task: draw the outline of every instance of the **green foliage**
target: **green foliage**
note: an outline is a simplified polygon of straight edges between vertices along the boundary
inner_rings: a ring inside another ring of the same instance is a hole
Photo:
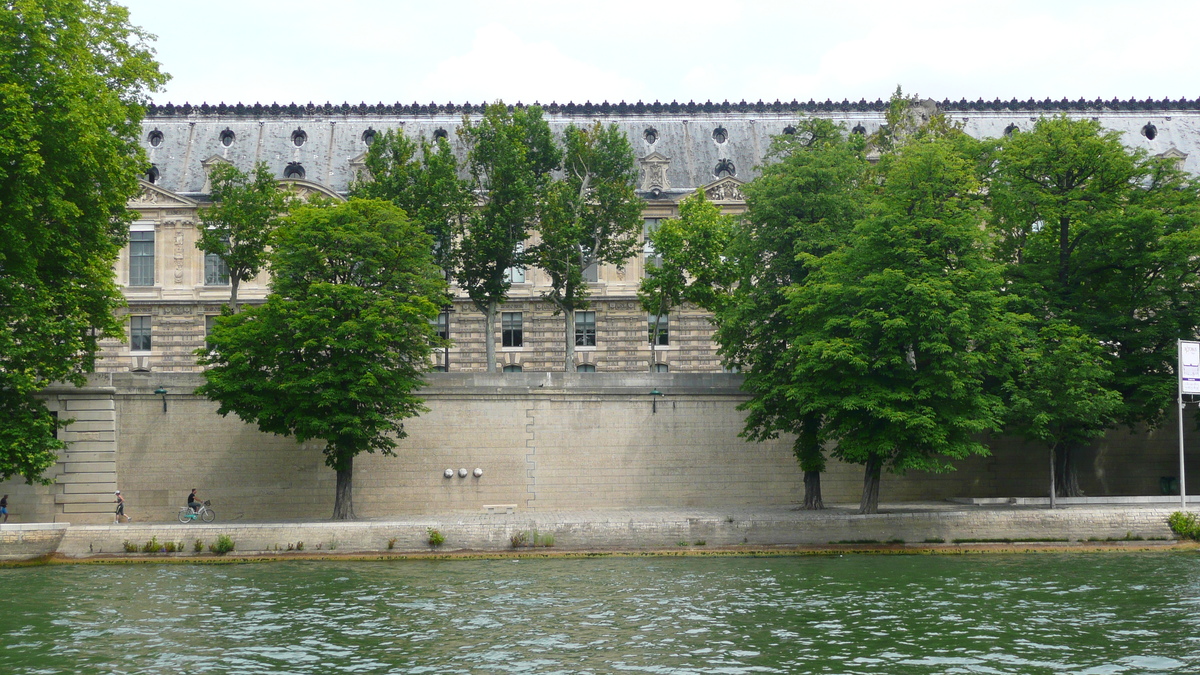
[[[212,166],[210,175],[212,206],[200,210],[202,225],[196,246],[202,251],[220,256],[228,266],[231,288],[230,307],[237,312],[237,294],[240,283],[251,280],[266,264],[268,239],[291,201],[287,192],[281,189],[265,163],[258,162],[251,174],[244,173],[231,164],[219,162]]]
[[[182,542],[169,541],[164,544],[165,552],[172,553],[183,550],[183,546]]]
[[[303,551],[304,549],[304,542],[302,541],[297,541],[295,547],[297,551]]]
[[[893,157],[871,210],[844,247],[821,258],[807,256],[814,277],[788,290],[784,317],[798,328],[785,355],[795,372],[785,394],[799,415],[819,416],[823,437],[838,442],[833,454],[844,461],[866,464],[867,482],[860,511],[875,512],[879,470],[951,470],[949,460],[987,452],[978,435],[1001,427],[1004,409],[1001,398],[987,386],[989,378],[1005,377],[1003,358],[1012,348],[1017,327],[1000,300],[1000,268],[989,259],[980,223],[980,187],[969,161],[946,139],[929,136],[904,145]]]
[[[223,555],[234,550],[236,545],[229,535],[223,533],[218,535],[216,542],[209,545],[209,551],[218,555]]]
[[[441,533],[438,529],[430,527],[431,528],[427,528],[427,538],[428,544],[432,547],[439,547],[445,543],[446,539],[443,533]]]
[[[863,214],[868,197],[864,180],[868,168],[860,138],[844,139],[845,129],[822,118],[799,121],[795,134],[774,139],[771,152],[774,161],[763,168],[761,176],[745,186],[748,210],[726,251],[736,282],[729,300],[716,309],[716,340],[725,363],[746,373],[743,387],[753,397],[740,407],[748,413],[742,436],[759,441],[776,438],[781,432],[795,434],[794,452],[806,477],[805,507],[821,508],[819,475],[825,466],[821,408],[800,409],[791,399],[790,389],[797,377],[787,353],[789,346],[804,338],[800,327],[778,309],[787,303],[786,290],[806,284],[815,262],[843,246]]]
[[[149,553],[158,552],[163,547],[158,541],[156,535],[142,546],[141,551],[145,553]]]
[[[519,548],[528,546],[529,534],[526,530],[512,534],[510,540],[512,548]]]
[[[456,266],[456,237],[461,236],[474,203],[470,184],[459,178],[459,166],[448,141],[441,137],[432,143],[423,138],[418,142],[406,137],[401,130],[388,130],[374,141],[368,151],[365,162],[371,180],[355,183],[350,194],[358,198],[387,200],[404,210],[409,219],[421,227],[432,239],[434,263],[451,277]]]
[[[553,547],[555,544],[555,538],[553,534],[540,534],[536,529],[531,531],[522,531],[511,535],[510,541],[513,548],[531,547],[535,548],[540,547]]]
[[[1171,530],[1181,538],[1200,541],[1200,519],[1198,519],[1197,514],[1176,511],[1171,514],[1168,519],[1168,524]]]
[[[147,93],[158,89],[168,77],[159,70],[147,41],[153,38],[129,23],[128,9],[104,0],[11,0],[0,13],[0,269],[0,419],[0,481],[21,474],[28,483],[49,482],[42,477],[64,445],[54,437],[56,427],[43,403],[32,396],[54,380],[82,384],[85,373],[93,369],[99,339],[123,337],[122,325],[112,312],[123,303],[111,270],[127,237],[127,201],[137,193],[146,158],[137,143]]]
[[[125,552],[130,553],[134,553],[138,552],[139,548],[137,544],[129,540],[124,540],[122,544]]]
[[[209,348],[198,351],[206,382],[196,391],[218,402],[220,415],[232,414],[268,433],[293,436],[300,442],[323,438],[326,464],[339,473],[334,517],[353,518],[350,485],[354,457],[363,451],[392,455],[397,439],[406,437],[401,420],[426,410],[415,392],[422,384],[435,335],[429,321],[439,313],[446,286],[431,258],[429,237],[390,202],[353,199],[343,204],[299,207],[276,229],[270,261],[273,283],[265,304],[223,318],[209,335]]]
[[[197,553],[203,552],[204,547],[202,539],[196,539],[193,544],[193,551]]]
[[[547,186],[541,206],[538,228],[540,242],[529,250],[529,258],[550,277],[550,288],[542,294],[565,316],[566,371],[574,371],[574,332],[573,311],[587,308],[588,288],[583,276],[584,270],[594,265],[613,264],[620,266],[636,251],[643,203],[635,191],[637,172],[632,149],[625,134],[614,124],[605,126],[598,122],[588,129],[569,125],[564,134],[563,178]]]
[[[649,266],[637,293],[642,306],[650,315],[666,315],[686,301],[710,311],[717,311],[724,305],[733,285],[735,269],[725,256],[736,229],[735,217],[720,214],[720,209],[707,200],[702,189],[680,202],[680,218],[661,221],[657,230],[647,236],[656,256],[661,262]]]
[[[467,166],[473,189],[483,203],[471,212],[468,224],[459,242],[459,283],[479,311],[485,314],[486,325],[494,326],[497,309],[506,299],[511,283],[506,273],[509,268],[524,266],[527,261],[520,249],[536,223],[539,209],[552,178],[551,171],[559,167],[562,155],[538,106],[531,106],[510,111],[501,101],[488,106],[482,118],[474,120],[465,117],[459,133],[468,149]],[[488,372],[496,370],[494,331],[484,330]]]
[[[395,546],[397,539],[396,537],[392,537],[387,540],[387,550],[393,550]]]

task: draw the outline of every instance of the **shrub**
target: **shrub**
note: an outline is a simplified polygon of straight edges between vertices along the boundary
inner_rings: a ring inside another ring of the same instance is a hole
[[[387,544],[387,550],[393,550],[395,546],[397,540],[396,536],[388,539]]]
[[[168,541],[165,545],[165,552],[170,553],[174,553],[177,549],[176,542],[172,541]]]
[[[226,534],[219,534],[215,543],[209,546],[210,551],[219,555],[223,555],[234,550],[235,546],[233,540]]]
[[[524,531],[512,534],[510,540],[513,549],[528,546],[528,533]]]
[[[1176,511],[1169,516],[1168,521],[1169,526],[1172,531],[1181,538],[1185,539],[1200,540],[1200,522],[1198,522],[1197,515],[1193,513],[1187,513]]]
[[[299,551],[303,551],[304,549],[304,542],[299,540],[296,544],[296,550]]]
[[[427,528],[428,542],[431,547],[438,547],[445,543],[445,537],[437,528]]]
[[[123,543],[124,550],[128,553],[133,553],[138,552],[139,548],[137,544],[126,539]]]
[[[193,545],[193,552],[199,553],[203,551],[204,547],[203,543],[201,539],[196,539]]]
[[[142,552],[147,553],[158,552],[161,546],[161,544],[157,541],[157,537],[155,535],[151,540],[147,541],[142,548]]]

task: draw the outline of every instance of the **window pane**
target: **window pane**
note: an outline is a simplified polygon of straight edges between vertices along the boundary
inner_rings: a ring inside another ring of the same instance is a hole
[[[507,268],[505,274],[505,279],[510,283],[522,284],[526,282],[526,270],[524,266],[517,265],[512,267]],[[524,252],[524,245],[519,243],[515,249],[515,254],[518,260],[521,258]]]
[[[151,351],[151,316],[130,316],[130,337],[131,351]]]
[[[154,231],[136,231],[130,233],[130,255],[129,286],[154,286]]]
[[[598,264],[592,264],[583,270],[582,276],[585,282],[594,283],[598,282]]]
[[[507,365],[503,367],[503,372],[507,373],[514,372],[522,372],[522,367],[519,365]]]
[[[521,312],[502,312],[502,347],[519,347],[523,346],[523,316]]]
[[[441,339],[448,340],[449,338],[449,313],[444,311],[439,314],[436,319],[430,320],[430,322],[435,328],[436,335]]]
[[[668,372],[669,368],[668,364],[662,363],[655,363],[653,370],[655,372]]]
[[[221,256],[209,253],[205,255],[205,285],[224,286],[230,285],[230,280],[228,266]]]
[[[668,315],[648,315],[648,339],[651,345],[669,345],[668,322]],[[656,337],[656,324],[658,332]]]
[[[577,366],[577,372],[583,372],[592,373],[596,372],[596,367],[592,364],[581,364]]]
[[[576,346],[596,346],[596,334],[595,311],[577,311],[575,314],[575,334]]]

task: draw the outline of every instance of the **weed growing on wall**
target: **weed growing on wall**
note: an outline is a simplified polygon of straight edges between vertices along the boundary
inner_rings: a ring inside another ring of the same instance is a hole
[[[1200,524],[1196,514],[1177,511],[1171,514],[1168,519],[1168,524],[1171,530],[1182,539],[1200,540]]]
[[[124,550],[128,553],[133,553],[138,552],[139,549],[137,544],[126,539],[123,543]]]
[[[220,534],[215,542],[209,546],[209,550],[215,554],[222,555],[234,550],[235,545],[232,539],[226,534]]]
[[[162,546],[158,541],[155,535],[152,539],[146,542],[141,549],[143,553],[149,553],[158,552]]]
[[[431,547],[439,547],[445,543],[445,537],[437,528],[427,528],[428,542]]]
[[[203,551],[204,547],[203,543],[201,539],[196,539],[193,546],[193,552],[199,553]]]

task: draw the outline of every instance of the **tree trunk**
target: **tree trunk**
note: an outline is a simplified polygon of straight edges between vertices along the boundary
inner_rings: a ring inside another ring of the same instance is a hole
[[[231,275],[230,282],[231,286],[230,307],[232,313],[236,314],[238,310],[238,298],[239,280],[237,276]]]
[[[1050,488],[1049,497],[1051,509],[1055,509],[1057,492],[1056,485],[1056,453],[1057,443],[1050,450],[1049,456],[1050,462]]]
[[[353,458],[351,457],[341,462],[342,466],[336,470],[336,492],[334,510],[332,518],[336,520],[355,520],[352,498],[353,476]]]
[[[808,415],[803,418],[794,447],[794,452],[804,473],[804,510],[823,510],[823,501],[821,491],[821,474],[825,467],[825,459],[820,441],[819,428],[821,421],[819,416]]]
[[[575,372],[576,368],[574,363],[575,347],[575,321],[574,312],[565,308],[560,308],[564,316],[565,344],[564,372]]]
[[[485,324],[484,331],[486,354],[486,364],[487,372],[492,373],[497,372],[496,349],[496,344],[494,330],[498,304],[495,300],[490,300],[487,305],[485,312]]]
[[[824,509],[821,491],[821,471],[814,470],[804,472],[804,504],[803,508],[806,510],[820,510]]]
[[[873,514],[878,512],[878,502],[881,472],[883,461],[879,455],[870,454],[866,463],[864,473],[864,481],[862,495],[858,514]]]
[[[1078,463],[1077,448],[1072,445],[1060,444],[1056,449],[1056,489],[1058,496],[1067,497],[1080,497],[1085,495],[1079,486],[1078,473]]]

